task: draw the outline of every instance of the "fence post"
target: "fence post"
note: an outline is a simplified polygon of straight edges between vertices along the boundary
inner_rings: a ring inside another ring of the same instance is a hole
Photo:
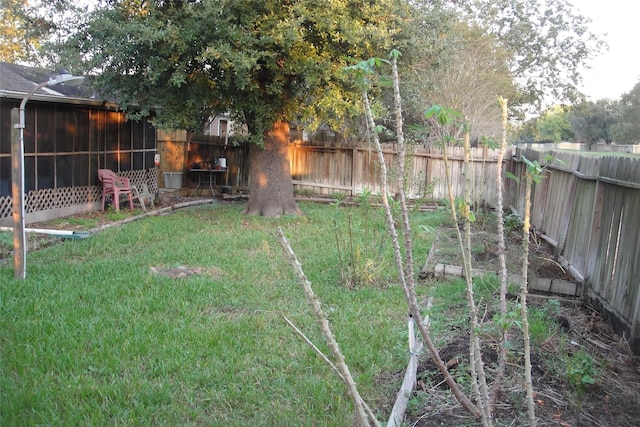
[[[351,176],[351,196],[354,197],[356,196],[356,165],[357,147],[353,147],[352,149]]]

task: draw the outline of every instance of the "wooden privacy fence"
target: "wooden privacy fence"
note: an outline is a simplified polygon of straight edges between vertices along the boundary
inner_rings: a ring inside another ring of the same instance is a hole
[[[193,186],[197,186],[197,177],[189,173],[189,170],[201,168],[202,162],[212,164],[220,158],[226,158],[227,169],[226,173],[216,178],[219,181],[215,184],[235,187],[237,189],[246,189],[249,184],[249,143],[244,143],[240,144],[234,143],[233,138],[229,138],[191,134],[188,141],[186,160],[187,181]]]
[[[373,147],[360,146],[356,147],[335,147],[298,145],[292,145],[290,152],[294,189],[300,192],[306,191],[321,194],[343,193],[352,197],[364,192],[377,193],[381,191],[380,184],[380,167],[377,153]],[[408,146],[406,166],[404,172],[407,185],[405,189],[408,197],[413,198],[425,197],[439,199],[448,198],[445,175],[443,150],[434,147]],[[473,185],[472,197],[475,202],[494,204],[496,197],[496,166],[498,151],[485,148],[472,148],[471,172]],[[456,198],[464,194],[463,153],[462,147],[449,147],[447,155],[451,172],[451,185]],[[397,143],[384,143],[383,153],[389,173],[388,180],[391,194],[397,192]]]
[[[550,154],[564,163],[553,162],[548,167],[547,177],[533,187],[532,208],[532,227],[555,247],[556,255],[584,285],[583,295],[589,295],[609,313],[620,332],[629,332],[629,340],[635,353],[640,353],[640,214],[640,159],[620,157],[601,157],[556,151],[539,151],[531,149],[517,149],[514,161],[509,164],[510,170],[516,176],[523,178],[526,166],[521,160],[521,155],[544,164],[544,155]],[[524,180],[519,183],[509,180],[507,200],[519,213],[523,213],[524,197]]]
[[[294,190],[299,193],[309,193],[327,195],[338,193],[353,196],[366,192],[381,193],[378,155],[372,146],[328,146],[291,144],[289,151]],[[408,145],[405,172],[407,197],[444,199],[449,197],[445,179],[444,157],[441,148]],[[196,135],[192,135],[189,140],[187,159],[187,171],[203,161],[211,162],[220,157],[226,157],[229,173],[224,184],[239,189],[247,188],[251,179],[248,161],[249,144],[237,145],[230,139],[226,142],[225,138]],[[482,148],[472,148],[471,171],[473,186],[472,197],[475,202],[493,205],[496,199],[496,174],[497,150]],[[448,147],[448,157],[453,191],[456,198],[464,195],[463,147]],[[384,143],[383,152],[388,171],[389,190],[393,195],[397,190],[397,143]],[[196,185],[190,177],[189,181],[192,186]]]

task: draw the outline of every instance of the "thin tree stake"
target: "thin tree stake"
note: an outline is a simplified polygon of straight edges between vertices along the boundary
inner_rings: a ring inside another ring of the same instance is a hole
[[[331,367],[334,372],[338,375],[340,379],[344,381],[344,377],[340,371],[322,351],[310,341],[302,331],[298,328],[285,316],[281,315],[283,318],[305,342],[306,344],[310,346],[315,353],[326,363]]]
[[[320,356],[322,360],[326,362],[338,376],[342,380],[344,381],[344,377],[340,371],[322,351],[310,341],[302,331],[298,328],[285,316],[281,314],[283,318],[306,343]],[[373,412],[366,402],[363,399],[362,402],[364,408],[371,420],[377,420]]]
[[[313,291],[310,283],[303,271],[301,265],[292,249],[281,228],[279,226],[277,235],[286,256],[298,277],[298,282],[302,286],[306,299],[312,307],[314,314],[323,334],[332,353],[337,362],[336,365],[341,373],[349,394],[353,401],[358,419],[358,423],[362,426],[369,426],[368,418],[372,418],[371,420],[375,426],[380,426],[380,423],[373,417],[366,413],[365,406],[350,372],[343,355],[333,334],[326,316],[322,310],[320,302]]]

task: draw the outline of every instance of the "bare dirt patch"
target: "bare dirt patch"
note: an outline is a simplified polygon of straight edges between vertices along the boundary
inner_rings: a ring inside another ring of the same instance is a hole
[[[219,280],[223,276],[223,271],[217,267],[191,267],[181,266],[175,267],[153,266],[150,269],[151,273],[175,279],[181,279],[196,275],[206,275],[215,280]]]

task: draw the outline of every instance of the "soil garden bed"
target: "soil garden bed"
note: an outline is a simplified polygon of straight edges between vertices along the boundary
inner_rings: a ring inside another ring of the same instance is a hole
[[[616,334],[610,324],[584,299],[530,291],[527,305],[552,313],[551,329],[556,331],[543,341],[532,347],[532,374],[538,426],[637,426],[640,422],[640,358],[633,354],[625,338]],[[453,426],[476,425],[476,420],[463,410],[451,395],[429,354],[422,354],[418,369],[418,384],[408,408],[408,426]],[[502,393],[494,408],[495,425],[528,425],[526,409],[521,334],[510,337],[513,343]],[[559,279],[571,282],[575,279],[553,256],[554,249],[549,243],[533,236],[530,242],[529,275],[547,279]],[[465,328],[454,328],[440,351],[441,359],[449,362],[453,376],[464,386],[469,382],[469,336]],[[472,233],[473,268],[492,271],[498,270],[497,238],[494,224],[476,223]],[[454,228],[442,227],[438,232],[434,258],[423,276],[425,286],[438,286],[443,279],[431,275],[435,263],[462,265]],[[507,266],[510,274],[519,274],[522,264],[522,231],[516,228],[507,231]],[[481,333],[486,373],[490,379],[497,371],[499,340],[495,334]],[[483,321],[490,320],[494,313],[481,300],[479,307]],[[581,382],[579,375],[593,374],[593,383]],[[400,381],[404,372],[400,371],[391,375],[394,381]],[[507,296],[512,300],[518,300],[518,290]],[[466,307],[451,307],[453,319],[456,311]]]

